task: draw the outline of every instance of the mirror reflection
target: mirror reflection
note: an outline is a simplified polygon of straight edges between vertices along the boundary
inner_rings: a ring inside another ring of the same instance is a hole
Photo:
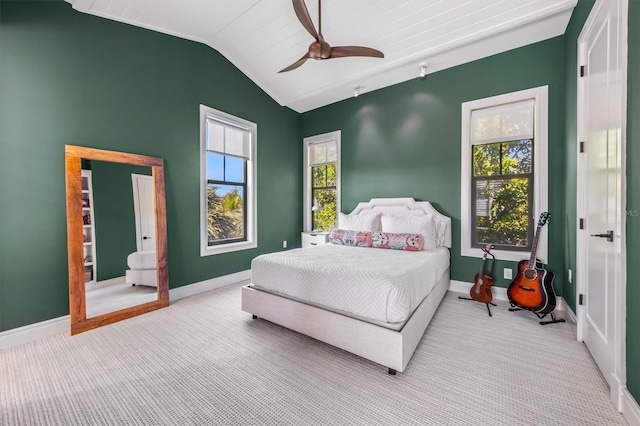
[[[157,261],[156,252],[154,187],[151,167],[82,159],[82,214],[84,257],[83,261],[86,305],[86,317],[90,318],[157,300]]]

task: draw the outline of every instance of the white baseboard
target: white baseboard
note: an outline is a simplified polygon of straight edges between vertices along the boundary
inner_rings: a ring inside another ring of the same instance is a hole
[[[117,284],[125,283],[126,281],[125,275],[120,277],[117,277],[105,280],[95,282],[94,285],[95,288],[100,288],[112,285]]]
[[[449,291],[460,293],[469,294],[469,293],[474,283],[451,280]],[[556,311],[561,311],[567,313],[571,321],[576,322],[576,318],[574,313],[566,303],[563,297],[556,296]],[[492,286],[492,292],[494,300],[508,301],[507,288]]]
[[[68,315],[61,317],[52,319],[0,332],[0,350],[27,343],[36,340],[62,333],[68,333],[70,329],[70,317]],[[180,299],[225,286],[248,280],[251,278],[251,270],[243,271],[195,283],[172,289],[169,292],[170,302],[174,302]]]
[[[565,319],[570,320],[573,324],[577,324],[577,319],[576,315],[563,297],[557,296],[557,301],[556,310],[561,311],[565,313]]]
[[[43,338],[63,333],[68,333],[70,329],[70,318],[67,314],[66,316],[56,318],[28,325],[0,332],[0,350],[26,343]]]
[[[251,270],[247,270],[199,282],[176,288],[170,289],[169,294],[170,302],[174,302],[180,299],[198,294],[204,292],[251,279]]]
[[[629,425],[640,425],[640,406],[634,398],[629,392],[625,386],[621,391],[621,405],[622,413],[625,419]]]

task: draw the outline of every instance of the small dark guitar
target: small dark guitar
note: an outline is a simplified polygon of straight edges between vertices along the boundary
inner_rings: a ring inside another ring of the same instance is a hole
[[[479,273],[475,275],[474,284],[470,291],[470,296],[472,299],[482,303],[492,303],[492,292],[491,288],[493,284],[493,278],[490,276],[485,274],[485,266],[487,257],[493,246],[489,244],[487,244],[483,255]]]
[[[540,217],[532,247],[531,255],[529,260],[523,260],[518,263],[518,270],[517,274],[507,289],[508,298],[511,304],[520,308],[532,311],[539,315],[543,316],[551,312],[555,309],[556,301],[555,292],[553,284],[555,275],[551,272],[543,268],[542,265],[536,262],[536,255],[540,232],[542,227],[548,222],[550,215],[548,212],[543,212]]]

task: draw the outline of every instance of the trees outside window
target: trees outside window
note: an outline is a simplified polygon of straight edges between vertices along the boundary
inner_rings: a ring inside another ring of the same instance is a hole
[[[526,250],[531,248],[533,226],[532,222],[533,168],[533,139],[522,140],[473,146],[472,207],[475,207],[472,214],[475,227],[472,243],[472,247],[483,247],[487,244],[493,244],[498,247]]]
[[[337,221],[336,198],[336,164],[328,164],[326,165],[312,167],[312,198],[320,209],[315,211],[312,208],[312,221],[314,230],[320,229],[326,231],[332,226],[336,227]]]
[[[212,245],[225,243],[233,241],[242,241],[246,240],[245,230],[246,226],[246,218],[244,206],[244,196],[247,192],[246,177],[247,160],[223,155],[212,152],[207,152],[207,203],[208,215],[207,224],[208,244]]]

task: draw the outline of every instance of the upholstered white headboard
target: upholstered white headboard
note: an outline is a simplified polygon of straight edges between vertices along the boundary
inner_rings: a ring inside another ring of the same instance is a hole
[[[372,199],[368,202],[360,202],[350,214],[384,213],[392,215],[410,215],[421,216],[430,214],[442,222],[446,223],[443,246],[451,249],[451,219],[437,211],[430,202],[424,201],[416,201],[412,198],[377,198]]]

